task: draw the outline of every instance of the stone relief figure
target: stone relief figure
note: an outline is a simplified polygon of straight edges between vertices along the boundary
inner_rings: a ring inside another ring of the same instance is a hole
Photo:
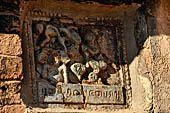
[[[37,44],[38,38],[40,38],[40,34],[41,36],[44,30],[44,25],[41,23],[35,25],[35,30],[33,34],[33,38],[35,51],[39,49],[40,48]]]
[[[80,57],[79,51],[79,47],[81,42],[81,38],[78,33],[76,33],[74,29],[77,29],[73,27],[69,27],[67,28],[59,28],[60,32],[64,33],[63,34],[62,38],[64,39],[64,44],[67,48],[68,52],[67,51],[68,55],[73,59],[71,60],[75,59],[78,59],[79,55]]]
[[[67,63],[70,62],[70,59],[66,56],[64,52],[60,51],[53,51],[52,54],[53,54],[52,56],[48,56],[48,55],[50,51],[49,49],[44,48],[42,52],[40,53],[39,58],[39,62],[41,62],[43,64],[42,69],[41,75],[42,77],[43,78],[50,81],[54,84],[57,84],[59,82],[68,83],[67,67],[66,66]],[[54,60],[53,62],[50,60],[48,59],[52,59]],[[45,61],[48,60],[50,61]]]
[[[86,84],[92,84],[98,81],[99,80],[99,81],[102,79],[98,79],[101,77],[98,75],[99,73],[105,71],[107,67],[107,66],[106,62],[102,61],[99,61],[91,60],[86,63],[86,67],[87,69],[91,68],[94,70],[88,74],[88,80],[83,80],[82,82]]]
[[[98,45],[96,41],[96,37],[94,33],[91,31],[87,31],[87,32],[84,37],[83,39],[84,39],[85,44],[84,44],[80,47],[82,47],[82,52],[84,53],[86,61],[90,60],[91,56],[94,56],[99,53],[99,50]]]
[[[55,76],[60,76],[61,74],[64,79],[64,83],[68,83],[68,77],[66,64],[70,62],[70,59],[66,56],[62,56],[61,59],[62,65],[58,67],[59,74],[54,76],[55,79]],[[59,60],[56,56],[55,59],[56,64],[57,64],[61,63],[59,62],[60,58]]]
[[[49,47],[50,41],[54,43],[56,39],[57,38],[59,42],[64,48],[65,53],[67,53],[67,49],[65,44],[64,41],[63,37],[61,37],[61,36],[58,29],[55,27],[51,25],[47,25],[45,33],[46,39],[42,42],[41,47],[45,47],[46,44],[48,48]]]
[[[105,80],[109,84],[119,84],[117,83],[119,76],[115,75],[115,74],[119,69],[115,63],[112,62],[116,60],[114,54],[115,56],[115,51],[111,48],[115,47],[111,45],[112,39],[106,39],[111,36],[107,34],[103,35],[99,34],[100,30],[91,28],[83,28],[79,29],[78,27],[72,26],[56,26],[48,24],[41,23],[36,25],[35,29],[36,33],[33,33],[35,49],[35,54],[37,58],[36,60],[37,64],[37,72],[41,78],[45,79],[49,81],[53,84],[56,84],[60,82],[64,83],[89,84],[107,84],[102,81]],[[114,83],[113,82],[113,76],[115,81]],[[38,41],[42,38],[40,42]],[[113,54],[113,57],[110,55]]]

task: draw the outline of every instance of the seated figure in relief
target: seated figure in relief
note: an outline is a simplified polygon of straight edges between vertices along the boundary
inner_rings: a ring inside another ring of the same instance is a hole
[[[39,58],[38,58],[40,63],[42,63],[41,77],[49,81],[53,84],[57,84],[58,82],[67,83],[68,83],[67,67],[66,66],[67,63],[71,61],[70,60],[67,56],[67,55],[63,54],[65,53],[61,51],[54,51],[50,54],[52,54],[50,57],[49,52],[50,52],[49,49],[43,49],[41,53],[39,54]]]

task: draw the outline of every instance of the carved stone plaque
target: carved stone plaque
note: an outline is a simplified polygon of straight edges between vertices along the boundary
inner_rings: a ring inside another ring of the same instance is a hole
[[[39,87],[38,85],[39,92],[38,90],[39,96],[39,101],[43,103],[43,102],[60,103],[84,103],[83,100],[83,93],[81,85],[75,84],[64,84],[60,83],[55,86],[57,87],[55,87],[47,82],[48,81],[39,81],[38,83]]]
[[[33,11],[29,13],[25,20],[24,27],[25,36],[27,40],[28,51],[29,67],[29,73],[32,78],[33,92],[35,102],[43,104],[78,104],[107,105],[112,106],[116,105],[128,107],[126,106],[130,104],[130,83],[129,74],[126,55],[126,49],[125,40],[123,36],[123,25],[120,19],[115,19],[111,17],[76,18],[72,18],[68,16],[63,14],[49,13]]]
[[[123,96],[122,87],[110,86],[103,85],[101,86],[88,86],[84,85],[83,87],[85,96],[86,98],[85,102],[91,104],[124,104],[124,100]]]

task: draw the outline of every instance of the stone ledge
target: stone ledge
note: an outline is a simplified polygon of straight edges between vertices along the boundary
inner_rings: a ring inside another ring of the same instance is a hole
[[[8,105],[6,106],[5,106],[1,108],[0,109],[0,113],[25,113],[26,109],[24,105],[9,105],[11,106]]]

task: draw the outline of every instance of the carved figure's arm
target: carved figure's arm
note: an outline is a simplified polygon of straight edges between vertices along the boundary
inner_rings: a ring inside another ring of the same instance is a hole
[[[67,68],[65,64],[62,65],[58,68],[59,74],[63,76],[64,80],[64,83],[68,83],[68,77],[67,72]]]

